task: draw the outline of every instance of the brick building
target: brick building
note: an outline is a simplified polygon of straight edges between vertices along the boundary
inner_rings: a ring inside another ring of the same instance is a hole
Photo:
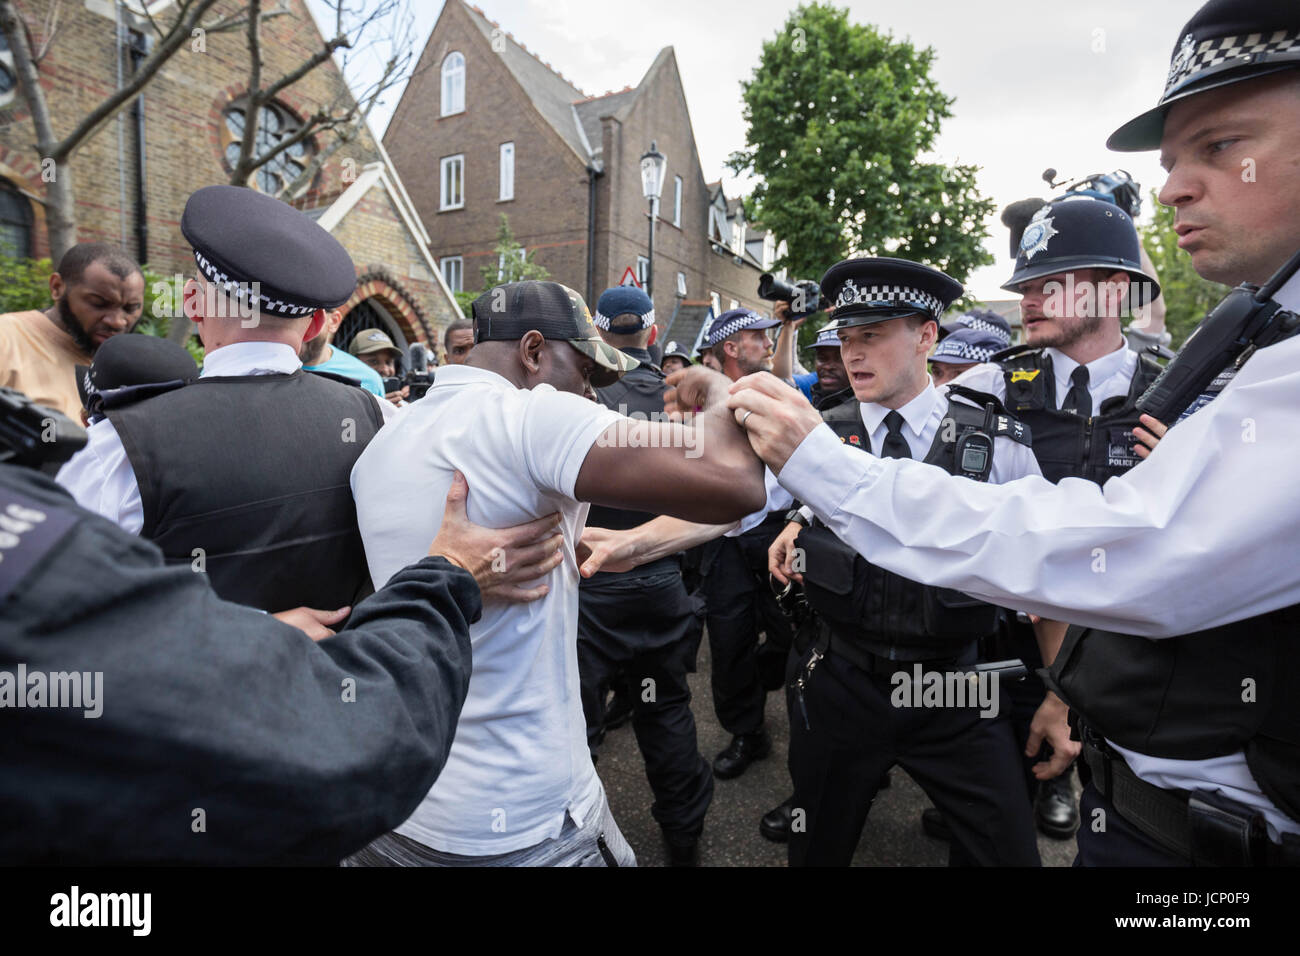
[[[198,187],[230,181],[230,152],[237,156],[241,99],[247,88],[249,61],[245,31],[209,34],[182,47],[145,88],[141,98],[86,141],[72,159],[79,241],[115,241],[159,274],[192,274],[195,262],[178,226],[186,199]],[[351,254],[359,281],[337,340],[344,344],[362,327],[383,327],[399,344],[440,339],[440,329],[461,314],[430,251],[428,234],[383,146],[366,130],[333,154],[306,187],[288,199],[336,236]],[[57,135],[65,132],[116,88],[119,65],[125,78],[132,69],[130,46],[153,38],[152,28],[134,19],[126,3],[117,6],[110,0],[63,0],[40,73]],[[42,201],[44,190],[30,117],[12,81],[0,96],[0,242],[13,254],[48,256]],[[331,58],[286,89],[262,114],[266,137],[291,135],[315,110],[351,99],[343,77]],[[263,23],[263,84],[303,64],[325,42],[301,0],[291,0],[288,13]],[[324,131],[254,174],[255,187],[273,193],[298,178],[317,150],[327,149],[334,135]],[[18,5],[40,46],[50,0],[27,0]],[[149,9],[164,23],[176,12],[173,4],[153,0]],[[234,1],[218,3],[209,17],[222,18],[246,6]],[[120,50],[115,42],[115,17],[121,13],[126,41]],[[0,52],[0,74],[9,69],[7,44]]]
[[[631,270],[644,277],[648,243],[647,203],[642,194],[639,161],[653,141],[667,158],[654,247],[653,290],[658,325],[673,338],[694,341],[707,313],[741,305],[767,309],[755,294],[759,276],[778,254],[775,243],[761,231],[747,230],[738,200],[723,197],[720,184],[705,182],[673,48],[663,48],[637,86],[595,97],[585,94],[477,9],[459,0],[447,0],[384,136],[384,144],[408,183],[414,203],[433,235],[431,246],[452,289],[481,290],[481,267],[495,267],[497,229],[503,212],[528,257],[590,300]]]

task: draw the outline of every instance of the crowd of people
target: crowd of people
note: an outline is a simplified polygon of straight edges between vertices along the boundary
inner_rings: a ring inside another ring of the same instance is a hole
[[[0,602],[0,657],[22,671],[0,671],[1,736],[0,861],[50,863],[316,863],[349,866],[635,866],[596,768],[607,731],[631,720],[670,863],[696,866],[715,788],[773,754],[766,695],[785,694],[791,796],[752,823],[757,837],[787,844],[791,866],[849,864],[876,796],[900,766],[933,802],[916,823],[949,844],[952,865],[1039,865],[1036,831],[1077,842],[1080,865],[1293,865],[1300,862],[1300,744],[1293,631],[1300,581],[1285,550],[1297,511],[1283,475],[1298,426],[1289,405],[1297,344],[1285,334],[1206,378],[1205,394],[1174,421],[1144,414],[1141,401],[1164,371],[1159,285],[1122,198],[1087,190],[1043,201],[1009,224],[1024,343],[997,311],[951,312],[964,287],[930,264],[879,256],[829,263],[819,285],[826,320],[800,360],[792,303],[713,315],[698,343],[660,342],[652,300],[636,286],[606,289],[594,305],[555,281],[521,281],[488,289],[442,334],[443,362],[421,382],[401,375],[409,359],[382,329],[361,329],[342,350],[333,343],[357,275],[346,250],[307,215],[253,190],[213,185],[191,195],[180,222],[197,264],[183,297],[204,352],[201,369],[179,343],[130,333],[144,309],[141,268],[111,244],[82,243],[63,255],[50,282],[51,308],[0,316]],[[1182,30],[1161,102],[1110,137],[1115,150],[1160,149],[1183,248],[1203,277],[1265,289],[1255,306],[1299,310],[1300,34],[1281,0],[1209,1]],[[689,679],[707,634],[712,709],[731,742],[712,758],[700,754]],[[1241,177],[1243,156],[1268,175]]]

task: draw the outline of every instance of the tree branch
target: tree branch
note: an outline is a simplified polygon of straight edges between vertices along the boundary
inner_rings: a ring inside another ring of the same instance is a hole
[[[245,185],[253,169],[250,163],[261,118],[260,113],[264,98],[261,89],[262,56],[260,38],[261,16],[261,0],[250,0],[246,24],[247,42],[250,60],[247,100],[244,111],[244,122],[241,139],[239,156],[232,171],[231,185]]]
[[[82,142],[96,132],[102,124],[111,118],[143,89],[167,60],[189,39],[195,23],[218,0],[194,0],[193,5],[184,10],[155,50],[134,72],[129,82],[103,101],[85,116],[72,132],[42,152],[62,164]],[[4,6],[12,8],[12,2],[5,2]]]

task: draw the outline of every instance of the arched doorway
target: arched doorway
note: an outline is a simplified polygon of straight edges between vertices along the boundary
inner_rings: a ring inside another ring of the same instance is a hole
[[[345,315],[333,340],[336,347],[346,349],[358,333],[368,329],[377,329],[384,332],[403,353],[398,362],[397,374],[402,376],[409,366],[407,359],[408,349],[408,341],[402,330],[401,326],[379,298],[372,296],[359,302]]]

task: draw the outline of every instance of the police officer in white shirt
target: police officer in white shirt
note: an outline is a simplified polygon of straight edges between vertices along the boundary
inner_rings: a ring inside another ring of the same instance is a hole
[[[564,562],[542,580],[550,592],[536,603],[509,607],[487,600],[480,620],[471,627],[474,671],[456,735],[444,772],[408,821],[352,858],[353,865],[625,865],[635,862],[611,815],[588,749],[577,662],[578,573],[575,549],[590,503],[677,515],[690,520],[728,523],[756,509],[764,500],[763,469],[725,407],[729,379],[701,369],[711,384],[707,410],[689,425],[630,419],[583,397],[591,387],[606,387],[637,363],[600,339],[580,295],[556,283],[529,281],[495,287],[474,302],[475,344],[464,365],[442,367],[426,397],[406,410],[371,443],[354,468],[352,482],[368,564],[377,586],[428,548],[426,535],[440,526],[443,497],[457,470],[468,478],[470,520],[491,527],[511,526],[555,510],[563,514]]]
[[[325,321],[325,310],[343,305],[355,290],[355,269],[345,249],[312,219],[280,201],[246,188],[211,186],[196,191],[187,202],[180,228],[193,247],[199,276],[184,285],[185,315],[194,320],[206,352],[199,380],[115,411],[88,429],[89,443],[56,476],[82,506],[159,545],[169,562],[205,570],[215,591],[225,599],[275,612],[301,606],[329,610],[353,604],[370,590],[347,479],[356,458],[393,409],[360,388],[324,373],[303,373],[298,353],[304,340],[314,337]]]
[[[764,818],[762,830],[771,836],[779,814],[789,817],[790,865],[848,865],[880,782],[894,763],[903,767],[936,802],[954,834],[953,862],[1037,866],[1038,858],[1027,796],[1019,782],[1019,750],[998,684],[988,676],[983,710],[954,700],[918,710],[896,698],[900,675],[956,673],[973,667],[979,641],[994,634],[1001,614],[995,607],[894,575],[863,561],[818,522],[792,510],[789,523],[771,547],[770,565],[785,584],[779,566],[796,548],[803,557],[802,585],[815,616],[801,631],[788,692],[791,727],[790,764],[795,796]],[[960,284],[936,269],[900,259],[870,258],[839,262],[823,278],[847,374],[857,400],[820,412],[843,446],[877,456],[927,461],[972,480],[1002,482],[1038,473],[1027,430],[1006,415],[995,397],[959,387],[937,389],[928,376],[925,363],[937,336],[939,316],[962,293]],[[1056,715],[1057,739],[1069,739],[1063,706]]]
[[[859,553],[896,572],[1084,625],[1068,637],[1052,669],[1053,680],[1081,718],[1092,780],[1084,791],[1078,862],[1085,865],[1272,864],[1300,862],[1300,647],[1295,640],[1300,574],[1293,553],[1300,517],[1292,476],[1300,423],[1294,408],[1300,340],[1293,336],[1256,350],[1214,399],[1172,427],[1146,461],[1105,483],[1027,479],[1003,486],[957,482],[937,469],[851,454],[794,391],[758,375],[737,383],[730,404],[779,480]],[[1160,149],[1168,178],[1159,200],[1175,207],[1180,244],[1201,276],[1228,283],[1266,283],[1300,248],[1300,33],[1288,0],[1211,0],[1183,27],[1161,103],[1111,135],[1112,149]],[[1294,276],[1272,294],[1280,307],[1300,311],[1300,277]],[[1243,164],[1273,171],[1269,178],[1242,177]]]

